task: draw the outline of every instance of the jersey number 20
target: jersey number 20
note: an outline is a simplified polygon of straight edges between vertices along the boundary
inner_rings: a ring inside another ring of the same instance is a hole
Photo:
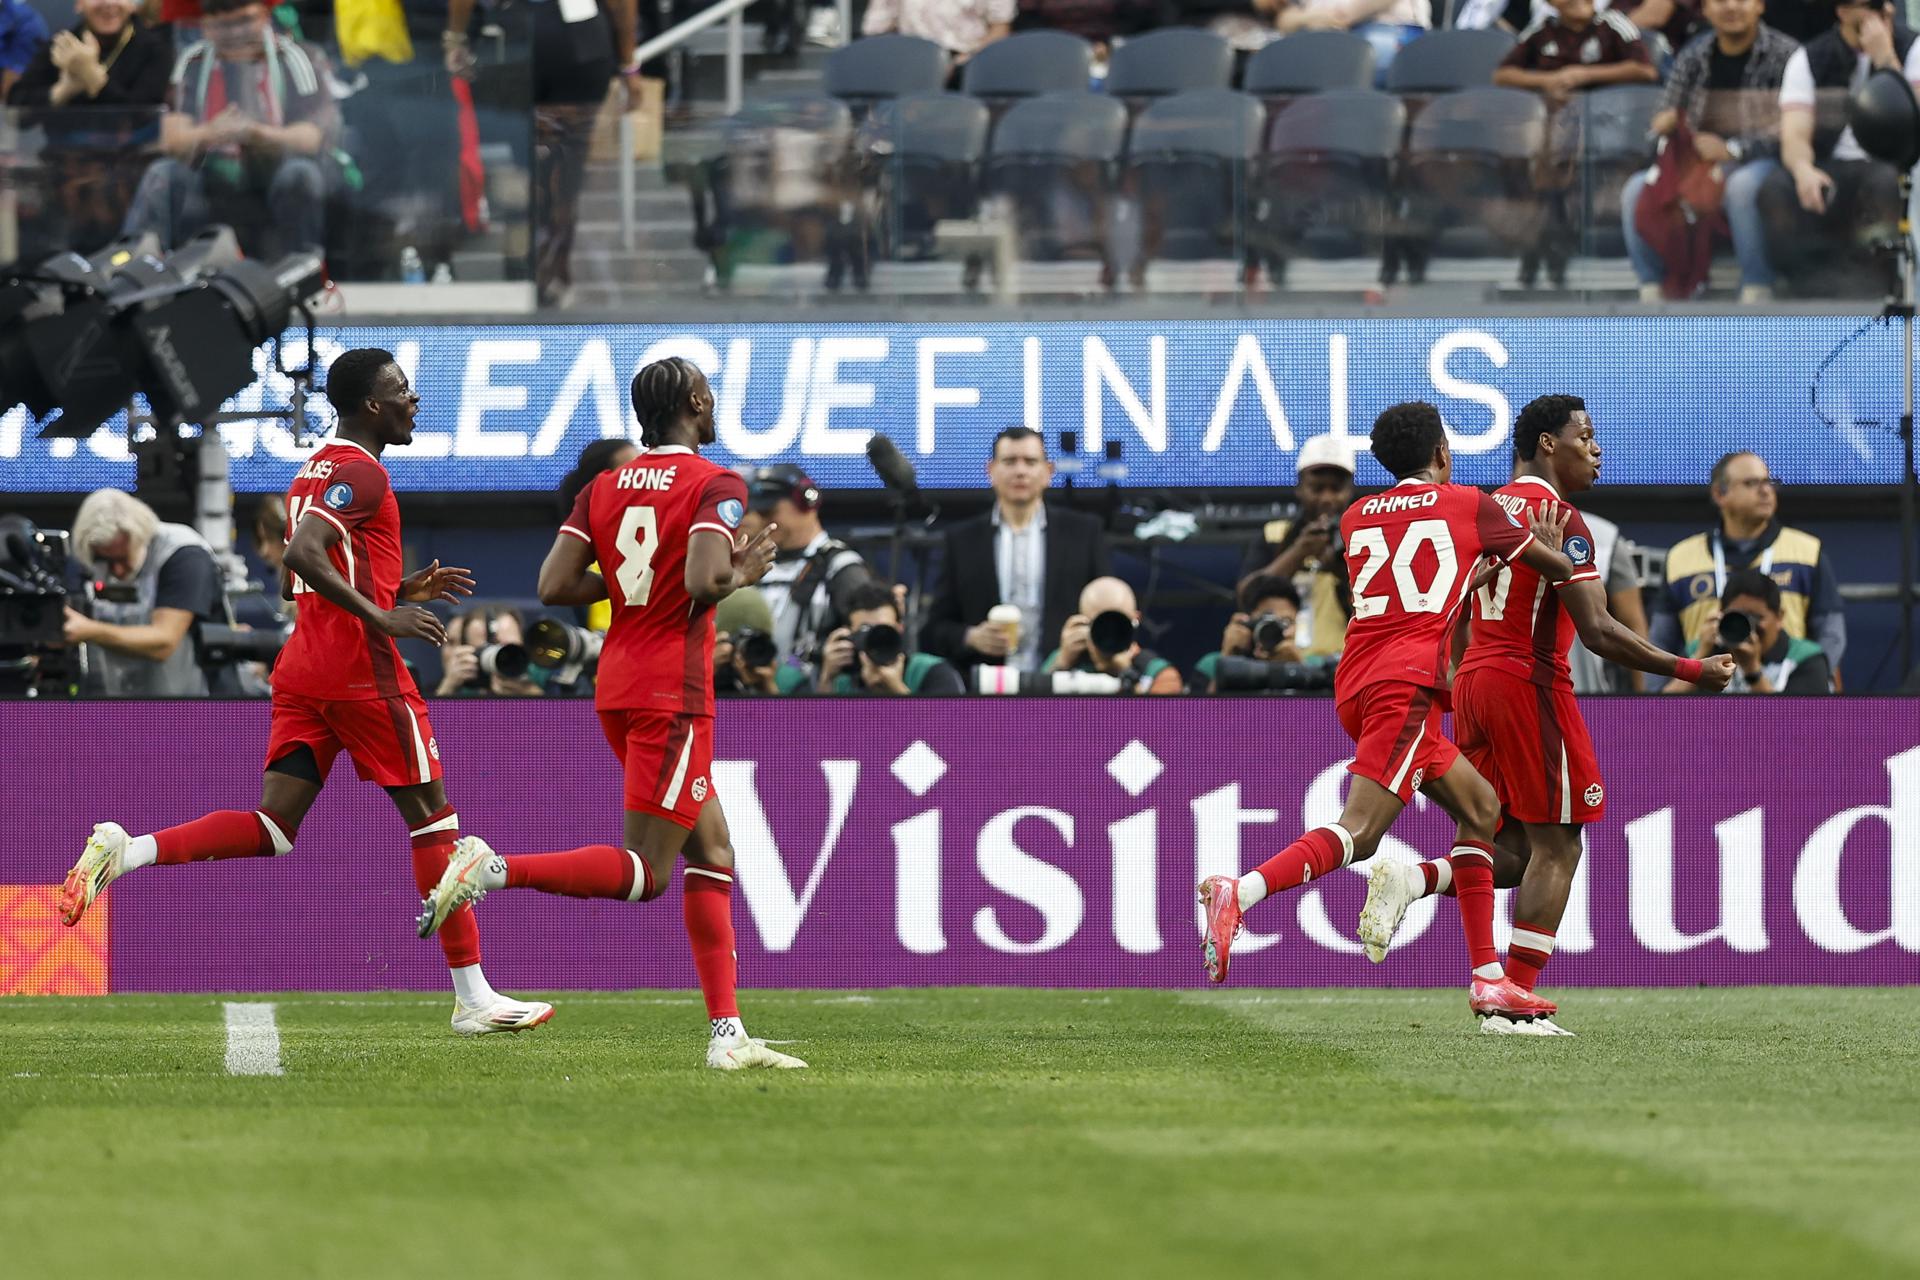
[[[1384,613],[1393,601],[1393,594],[1368,594],[1368,588],[1391,562],[1392,582],[1402,610],[1408,613],[1442,613],[1450,606],[1458,573],[1458,562],[1449,527],[1445,520],[1429,519],[1414,521],[1406,527],[1396,548],[1389,548],[1386,530],[1376,527],[1358,529],[1348,544],[1349,554],[1362,554],[1366,561],[1353,585],[1352,600],[1355,619],[1365,619]],[[1414,560],[1423,546],[1431,546],[1436,562],[1433,579],[1423,587],[1416,581]]]
[[[615,543],[622,560],[615,574],[615,580],[627,606],[644,607],[649,601],[655,577],[652,561],[658,549],[657,513],[653,507],[637,506],[623,511]]]

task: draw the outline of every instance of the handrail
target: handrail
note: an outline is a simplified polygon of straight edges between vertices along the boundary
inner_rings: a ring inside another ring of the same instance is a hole
[[[740,110],[743,93],[744,30],[741,15],[755,0],[719,0],[715,4],[639,46],[633,56],[631,65],[636,67],[675,49],[695,35],[724,20],[728,22],[728,42],[726,58],[726,109],[730,114]]]

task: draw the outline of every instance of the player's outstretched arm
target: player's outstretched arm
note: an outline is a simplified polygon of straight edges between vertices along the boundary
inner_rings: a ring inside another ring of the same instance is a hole
[[[1610,615],[1603,584],[1596,578],[1558,585],[1559,599],[1575,623],[1580,639],[1596,656],[1619,665],[1665,677],[1676,677],[1684,660],[1650,643]],[[1699,678],[1689,682],[1714,692],[1724,688],[1733,676],[1734,662],[1730,655],[1721,654],[1702,659]]]
[[[775,548],[771,538],[777,526],[770,523],[751,537],[736,542],[727,536],[711,529],[703,529],[692,533],[686,563],[685,588],[694,600],[707,604],[716,604],[740,588],[757,584],[774,561]]]
[[[334,566],[329,551],[342,540],[342,534],[332,521],[310,512],[303,515],[283,556],[287,569],[304,581],[316,594],[393,638],[422,638],[438,646],[446,641],[444,626],[430,610],[413,605],[400,605],[391,610],[382,610],[353,587]]]
[[[551,606],[587,606],[608,598],[603,575],[590,567],[594,562],[594,553],[590,544],[573,533],[558,533],[539,571],[536,592],[542,603]]]

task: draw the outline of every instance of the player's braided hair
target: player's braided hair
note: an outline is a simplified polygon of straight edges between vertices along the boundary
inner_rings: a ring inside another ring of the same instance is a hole
[[[350,350],[337,357],[329,367],[325,395],[337,413],[344,417],[357,411],[372,397],[381,372],[396,360],[391,352],[377,348],[360,348]]]
[[[1403,479],[1429,466],[1445,433],[1444,423],[1438,409],[1430,403],[1415,401],[1391,406],[1380,414],[1373,425],[1370,436],[1372,454],[1396,480]]]
[[[1547,394],[1536,398],[1523,407],[1515,422],[1515,449],[1519,459],[1531,461],[1537,456],[1539,439],[1543,435],[1558,435],[1568,424],[1573,413],[1587,409],[1583,398],[1575,395]]]
[[[668,357],[645,366],[635,376],[631,385],[631,401],[641,432],[642,443],[650,447],[659,444],[664,431],[690,411],[689,400],[700,374],[698,367],[683,357]]]

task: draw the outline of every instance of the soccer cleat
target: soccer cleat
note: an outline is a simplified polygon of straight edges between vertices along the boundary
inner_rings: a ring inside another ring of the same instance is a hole
[[[1508,977],[1492,980],[1475,977],[1470,987],[1470,1007],[1477,1016],[1484,1018],[1499,1016],[1508,1021],[1516,1022],[1548,1017],[1557,1012],[1557,1006],[1528,992]]]
[[[1197,897],[1205,916],[1202,935],[1203,954],[1208,978],[1216,984],[1224,981],[1228,972],[1232,942],[1243,931],[1242,914],[1239,904],[1237,882],[1233,877],[1213,876],[1202,881],[1197,888]]]
[[[712,1069],[729,1071],[753,1068],[790,1069],[804,1069],[808,1065],[805,1061],[770,1048],[764,1040],[748,1037],[743,1032],[732,1037],[716,1037],[709,1040],[705,1065]]]
[[[104,822],[96,825],[79,858],[67,875],[63,884],[60,907],[62,924],[70,927],[77,923],[104,888],[124,872],[123,858],[129,836],[118,823]]]
[[[1374,863],[1366,899],[1357,925],[1357,936],[1363,942],[1369,959],[1376,963],[1383,961],[1390,949],[1393,938],[1408,908],[1422,896],[1426,884],[1420,868],[1382,858]]]
[[[482,899],[487,891],[479,882],[479,871],[489,860],[498,858],[484,840],[476,836],[466,836],[457,840],[447,868],[439,881],[423,900],[421,912],[417,918],[418,936],[424,939],[436,932],[450,915],[462,906]]]
[[[535,1001],[519,1001],[497,994],[485,1005],[469,1008],[457,1002],[452,1020],[452,1030],[463,1036],[476,1036],[504,1032],[516,1033],[542,1025],[554,1015],[554,1007],[548,1003]]]
[[[1574,1033],[1559,1026],[1548,1017],[1517,1020],[1503,1015],[1496,1014],[1485,1017],[1481,1023],[1481,1033],[1492,1035],[1515,1035],[1541,1037],[1574,1037]]]

